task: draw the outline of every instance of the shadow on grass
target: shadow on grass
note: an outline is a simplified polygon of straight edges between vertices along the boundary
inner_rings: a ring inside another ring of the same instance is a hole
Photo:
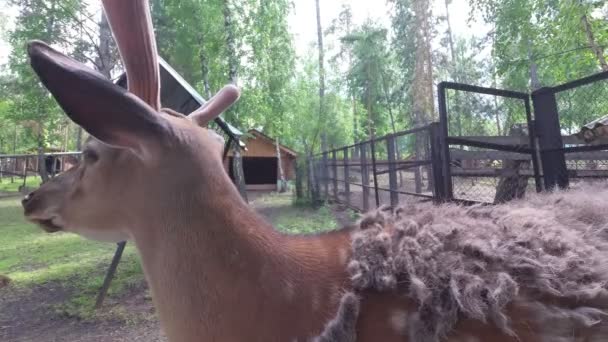
[[[95,316],[93,309],[95,297],[101,286],[105,272],[110,262],[116,246],[115,244],[90,241],[70,233],[61,233],[49,234],[24,220],[22,210],[18,199],[0,199],[0,273],[12,279],[12,287],[19,292],[25,293],[29,290],[50,283],[57,284],[69,290],[70,294],[63,303],[57,304],[56,309],[66,314],[86,318]],[[132,245],[127,245],[115,279],[107,297],[119,296],[128,289],[146,282],[135,249]]]

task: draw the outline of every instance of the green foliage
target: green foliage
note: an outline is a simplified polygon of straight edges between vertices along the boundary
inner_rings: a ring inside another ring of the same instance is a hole
[[[597,50],[605,55],[608,39],[607,7],[604,1],[526,0],[475,0],[471,2],[474,13],[492,25],[492,31],[482,39],[465,39],[440,30],[446,19],[422,8],[428,0],[387,0],[391,7],[390,28],[368,20],[360,24],[355,23],[352,9],[346,4],[325,32],[326,68],[323,113],[319,108],[318,51],[314,44],[304,56],[296,56],[288,21],[292,5],[289,0],[150,0],[159,53],[206,98],[217,91],[235,75],[243,91],[240,102],[225,114],[225,118],[243,131],[253,128],[259,129],[301,153],[316,153],[320,151],[320,137],[325,133],[329,147],[348,144],[365,139],[371,134],[369,125],[377,136],[412,127],[419,120],[413,112],[414,102],[430,111],[435,110],[418,95],[435,91],[431,83],[446,80],[527,91],[537,86],[554,85],[600,71],[601,63]],[[31,71],[25,53],[26,40],[41,39],[95,67],[100,57],[98,48],[100,11],[93,12],[84,0],[10,0],[18,11],[14,29],[3,33],[13,49],[7,64],[0,67],[0,153],[31,152],[40,147],[76,148],[76,126],[68,120]],[[452,110],[462,114],[449,125],[463,134],[507,134],[509,125],[523,120],[522,110],[509,104],[456,96],[452,100]],[[563,123],[569,132],[595,118],[608,108],[597,106],[591,109],[584,94],[570,93],[559,99]],[[423,56],[424,36],[433,40],[432,57]],[[425,112],[423,120],[437,115]],[[312,17],[310,30],[316,30]],[[430,27],[421,27],[427,21]]]

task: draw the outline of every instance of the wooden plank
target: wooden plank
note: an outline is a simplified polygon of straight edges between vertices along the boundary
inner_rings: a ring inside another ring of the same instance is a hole
[[[452,168],[451,171],[453,177],[498,177],[507,175],[508,170],[502,169],[485,168],[464,170],[459,168]],[[608,178],[608,170],[567,170],[569,177],[578,178]],[[532,169],[519,170],[518,174],[520,175],[532,177],[534,176]]]
[[[509,175],[509,169],[497,169],[489,168],[469,169],[465,169],[451,167],[451,173],[453,177],[496,177],[505,176]],[[528,176],[533,177],[533,170],[527,169],[518,171],[519,176],[520,175]]]
[[[463,136],[459,138],[476,141],[476,142],[509,145],[529,145],[529,138],[526,136],[522,137],[500,136]],[[594,140],[593,144],[588,144],[583,140],[573,135],[565,135],[561,137],[564,144],[573,145],[593,145],[608,144],[608,137],[601,138]]]
[[[450,154],[452,161],[455,160],[501,160],[505,159],[514,160],[530,160],[531,158],[529,154],[516,153],[512,152],[498,151],[469,151],[457,149],[450,149]]]
[[[529,160],[532,158],[527,154],[499,151],[468,151],[457,149],[450,149],[451,160]],[[565,153],[566,160],[608,160],[608,151],[592,151],[588,152],[581,152]]]
[[[529,138],[526,136],[522,137],[512,136],[462,136],[453,138],[458,138],[470,140],[477,142],[484,143],[496,144],[507,145],[529,145]]]

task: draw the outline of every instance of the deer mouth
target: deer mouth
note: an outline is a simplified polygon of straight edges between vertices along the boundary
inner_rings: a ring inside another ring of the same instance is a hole
[[[60,226],[54,223],[54,218],[49,218],[51,219],[31,219],[29,220],[38,225],[45,231],[48,233],[54,233],[62,230],[63,228]]]

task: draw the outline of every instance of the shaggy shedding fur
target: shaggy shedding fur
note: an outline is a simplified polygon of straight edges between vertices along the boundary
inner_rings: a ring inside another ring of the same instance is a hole
[[[360,300],[353,292],[347,292],[342,297],[336,316],[326,326],[322,334],[314,339],[313,342],[356,342],[356,324],[360,308]]]
[[[353,233],[352,249],[353,255],[348,267],[353,286],[358,291],[373,289],[382,291],[395,290],[405,293],[419,305],[415,319],[409,319],[409,334],[412,341],[435,342],[447,336],[461,318],[469,318],[493,324],[507,334],[514,335],[505,308],[516,299],[528,302],[539,322],[557,314],[571,329],[595,325],[606,316],[608,305],[608,183],[598,183],[569,190],[542,194],[528,194],[526,198],[495,206],[479,206],[466,207],[454,204],[435,206],[431,204],[412,204],[399,207],[394,210],[385,207],[368,214],[359,221],[359,229]],[[539,297],[578,301],[578,307],[547,307],[536,301]]]
[[[9,285],[11,281],[12,280],[8,277],[0,274],[0,289]]]

